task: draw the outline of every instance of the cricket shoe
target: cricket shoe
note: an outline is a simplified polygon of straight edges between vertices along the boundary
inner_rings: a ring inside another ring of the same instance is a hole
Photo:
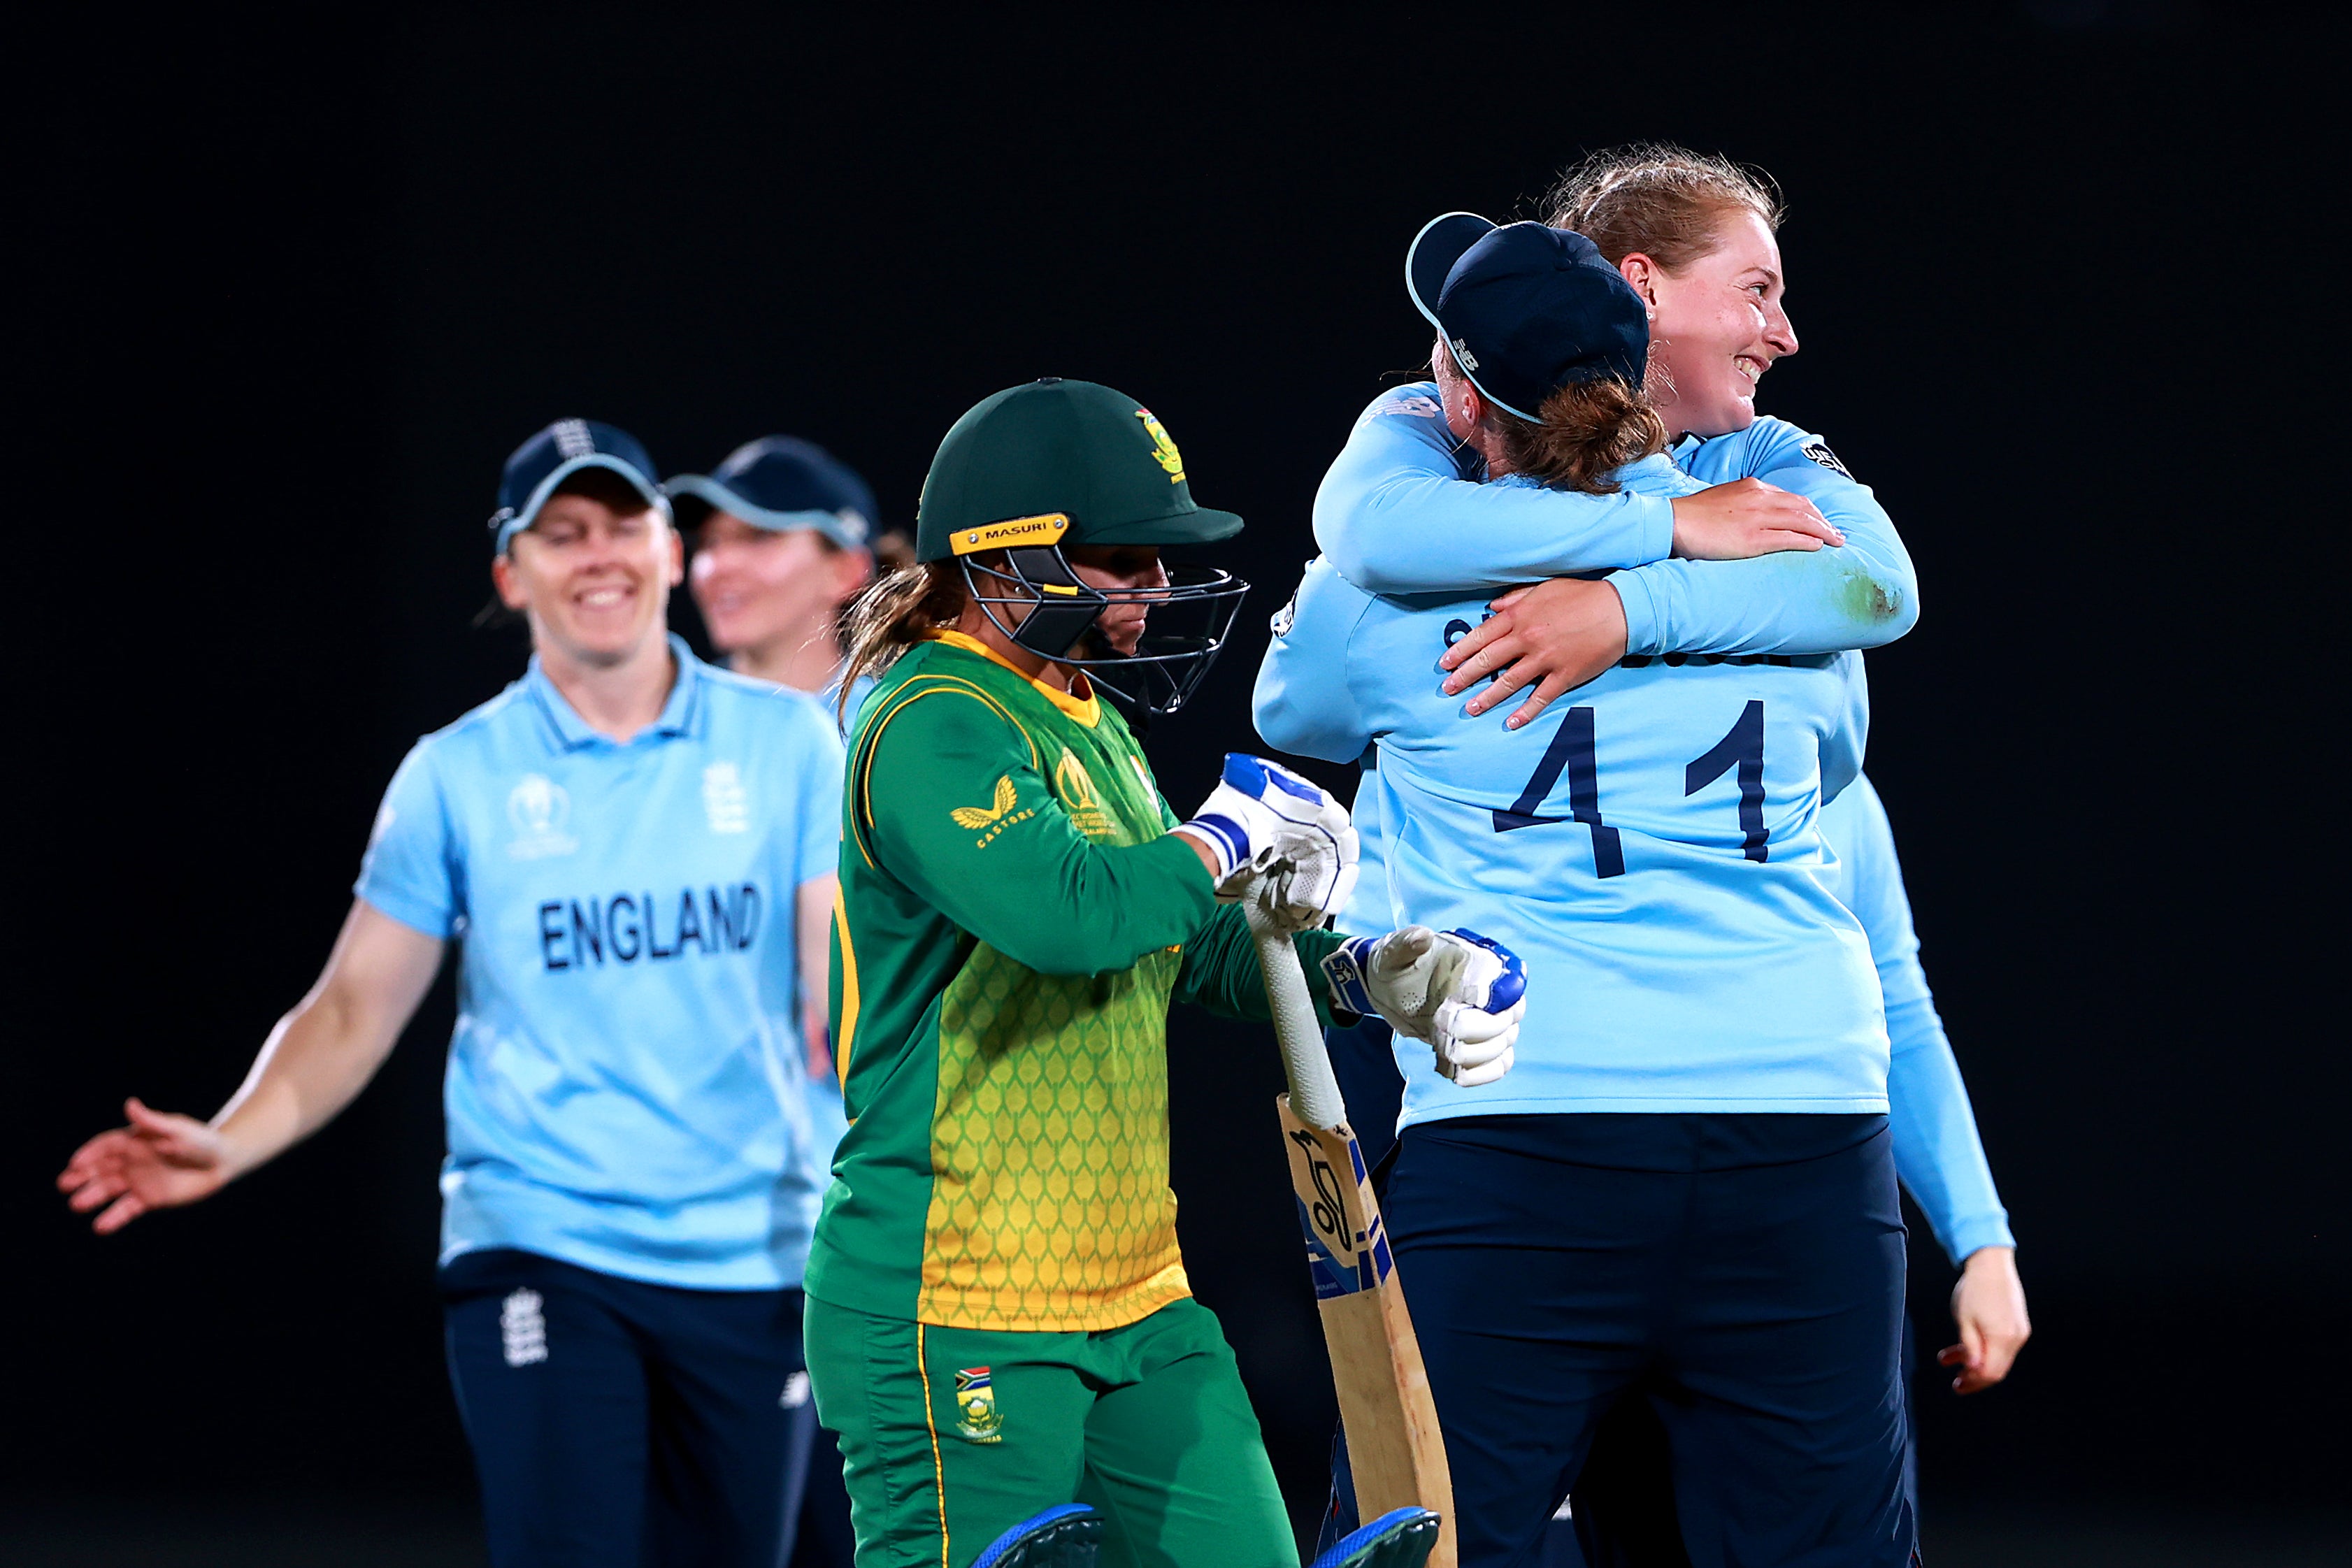
[[[1311,1568],[1422,1568],[1440,1536],[1440,1516],[1430,1510],[1408,1505],[1388,1512],[1341,1539],[1316,1559]]]
[[[972,1568],[1096,1568],[1102,1524],[1101,1517],[1089,1506],[1072,1503],[1051,1508],[1013,1527],[989,1545],[973,1563]],[[1419,1557],[1395,1560],[1398,1563],[1421,1562]],[[1387,1568],[1388,1559],[1381,1559],[1382,1568]]]

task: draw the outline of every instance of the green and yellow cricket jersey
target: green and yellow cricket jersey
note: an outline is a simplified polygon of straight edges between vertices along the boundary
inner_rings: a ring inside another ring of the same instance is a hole
[[[831,973],[834,1036],[851,1127],[836,1155],[805,1279],[809,1295],[842,1307],[949,1327],[1081,1332],[1122,1327],[1188,1294],[1170,1187],[1165,1023],[1171,999],[1191,1000],[1230,1017],[1268,1017],[1254,943],[1238,907],[1216,905],[1207,873],[1174,825],[1135,738],[1115,710],[1029,678],[970,636],[942,632],[903,656],[864,704],[851,742]],[[1297,938],[1303,960],[1318,962],[1340,938],[1317,931]]]

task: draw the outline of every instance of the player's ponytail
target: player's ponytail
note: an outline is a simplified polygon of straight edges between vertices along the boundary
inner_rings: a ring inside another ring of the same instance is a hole
[[[1554,487],[1596,494],[1611,494],[1620,487],[1612,471],[1665,447],[1666,434],[1663,421],[1645,394],[1622,381],[1607,377],[1559,387],[1540,405],[1541,422],[1530,422],[1490,406],[1486,419],[1502,439],[1503,455],[1512,472],[1530,476]]]
[[[849,694],[862,676],[879,675],[931,631],[954,624],[965,605],[965,587],[953,561],[909,562],[878,579],[850,604],[845,618],[844,670],[839,684],[839,713],[846,720]]]

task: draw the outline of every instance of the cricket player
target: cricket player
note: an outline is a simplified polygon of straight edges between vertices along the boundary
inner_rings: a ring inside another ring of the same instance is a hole
[[[1056,1529],[1073,1505],[1099,1513],[1101,1562],[1122,1568],[1293,1568],[1291,1530],[1229,1348],[1186,1282],[1169,1186],[1164,1020],[1171,1000],[1262,1019],[1268,1007],[1241,899],[1258,896],[1310,917],[1345,903],[1356,851],[1344,810],[1308,781],[1239,757],[1200,813],[1178,825],[1107,689],[1158,713],[1181,706],[1221,648],[1244,586],[1221,570],[1165,568],[1160,550],[1231,538],[1242,519],[1194,505],[1181,452],[1151,412],[1107,387],[1052,377],[988,397],[960,419],[940,444],[919,503],[917,567],[883,582],[859,607],[847,671],[879,675],[851,737],[835,929],[834,1031],[851,1117],[811,1257],[808,1344],[822,1420],[839,1434],[864,1568],[961,1568]],[[1426,1040],[1450,1082],[1486,1082],[1508,1066],[1518,1009],[1491,1014],[1468,982],[1462,937],[1396,932],[1354,948],[1374,1011]],[[1349,1564],[1419,1563],[1429,1539],[1412,1523],[1344,1542]],[[1321,963],[1343,938],[1311,929],[1295,938],[1302,961]]]
[[[1836,860],[1827,872],[1834,893],[1855,915],[1868,936],[1884,997],[1890,1038],[1888,1093],[1893,1155],[1901,1183],[1923,1209],[1942,1249],[1957,1267],[1993,1248],[2013,1251],[2015,1242],[1983,1149],[1966,1087],[1919,960],[1919,945],[1886,810],[1866,774],[1859,777],[1821,812],[1821,835]],[[1664,1435],[1648,1400],[1632,1402],[1603,1420],[1601,1437],[1573,1492],[1572,1529],[1590,1568],[1688,1568],[1680,1543]],[[1964,1339],[1938,1357],[1955,1371],[1955,1391],[1972,1394],[2001,1381],[2029,1330],[2021,1293],[2007,1312],[1972,1306],[1969,1296],[1989,1291],[1982,1268],[1963,1271],[1952,1305]]]
[[[877,536],[877,511],[871,489],[858,475],[811,441],[772,434],[738,446],[709,475],[684,474],[667,480],[680,534],[692,544],[687,580],[713,645],[737,674],[814,695],[831,711],[854,710],[863,688],[840,700],[844,610],[874,579],[877,548],[903,536]],[[815,1424],[813,1405],[801,1411],[811,1428],[798,1530],[790,1560],[794,1568],[847,1568],[855,1546],[839,1455],[832,1435]],[[804,1154],[816,1191],[827,1183],[833,1155],[847,1124],[829,1042],[824,997],[813,988],[803,998],[814,1012],[804,1027],[811,1134]]]
[[[1530,1562],[1601,1414],[1628,1386],[1663,1365],[1690,1397],[1669,1412],[1694,1552],[1708,1562],[1903,1563],[1912,1552],[1896,1354],[1904,1251],[1885,1123],[1885,1035],[1866,938],[1819,875],[1818,808],[1858,770],[1866,702],[1855,655],[1633,659],[1580,688],[1573,707],[1482,719],[1440,685],[1439,660],[1482,619],[1486,593],[1375,599],[1322,561],[1311,568],[1260,685],[1259,727],[1276,744],[1336,758],[1377,737],[1375,792],[1391,906],[1441,921],[1475,918],[1526,956],[1530,979],[1577,999],[1530,1022],[1525,1059],[1510,1081],[1440,1100],[1412,1070],[1386,1199],[1400,1268],[1433,1323],[1421,1336],[1454,1469],[1465,1565]],[[1644,394],[1649,343],[1646,301],[1580,235],[1453,214],[1423,229],[1408,267],[1413,301],[1439,328],[1436,385],[1379,403],[1364,423],[1418,423],[1476,448],[1511,501],[1543,504],[1568,489],[1601,500],[1600,524],[1571,548],[1665,554],[1679,527],[1673,504],[1702,489],[1664,456],[1668,429]],[[1833,616],[1891,636],[1915,596],[1891,528],[1826,546],[1818,520],[1787,509],[1786,545],[1831,555],[1872,592],[1788,594],[1783,616]],[[1428,546],[1461,552],[1441,480],[1413,522]],[[1560,547],[1566,528],[1522,507],[1521,551]],[[1743,308],[1777,295],[1777,264]]]
[[[882,529],[872,490],[856,472],[811,441],[772,434],[740,445],[709,475],[683,474],[665,482],[691,549],[688,582],[714,646],[735,673],[811,694],[838,706],[847,606],[871,583],[877,569],[895,570],[912,557],[904,534]],[[864,687],[850,694],[845,710],[852,717],[865,694]]]
[[[680,542],[646,449],[612,425],[569,418],[537,433],[508,459],[491,526],[499,600],[528,621],[534,655],[520,682],[413,748],[386,791],[346,921],[316,987],[278,1024],[237,1092],[208,1124],[129,1103],[131,1124],[85,1144],[59,1181],[105,1233],[152,1209],[201,1200],[321,1128],[362,1091],[397,1041],[453,942],[459,947],[459,1010],[448,1056],[441,1270],[450,1372],[480,1479],[491,1560],[499,1568],[637,1568],[646,1563],[775,1568],[791,1537],[809,1391],[800,1351],[801,1281],[821,1187],[809,1120],[803,1019],[822,1002],[837,841],[842,754],[833,717],[812,698],[711,669],[666,632],[666,604],[683,570]]]
[[[1484,476],[1484,461],[1444,429],[1412,420],[1363,420],[1318,498],[1318,536],[1359,583],[1401,592],[1510,589],[1444,657],[1452,692],[1500,671],[1467,705],[1475,714],[1531,691],[1512,718],[1519,722],[1622,653],[1811,653],[1873,645],[1909,623],[1901,601],[1910,571],[1881,508],[1818,436],[1755,411],[1755,384],[1776,358],[1796,350],[1776,246],[1767,248],[1779,210],[1769,186],[1725,162],[1660,145],[1601,152],[1569,172],[1549,203],[1549,222],[1589,235],[1644,296],[1678,464],[1717,486],[1659,512],[1654,500],[1463,483]],[[1950,1302],[1958,1341],[1940,1354],[1963,1395],[1998,1385],[2031,1332],[2024,1297],[1960,1082],[1913,960],[1908,977],[1887,971],[1895,1160],[1961,1271]],[[1724,507],[1785,506],[1810,500],[1847,545],[1824,549],[1798,532],[1775,535],[1764,512],[1740,538]],[[1884,962],[1885,948],[1870,910],[1885,887],[1851,871],[1846,887]],[[1442,550],[1411,523],[1412,507],[1442,507]],[[1365,1048],[1361,1029],[1333,1040],[1342,1074]],[[1748,553],[1757,546],[1800,550],[1748,560],[1657,559]],[[1972,1194],[1966,1212],[1941,1213],[1935,1194]],[[1375,816],[1360,795],[1356,815],[1368,844],[1376,842]],[[1594,568],[1650,560],[1597,582]],[[1861,843],[1870,824],[1852,822],[1848,836]],[[1396,395],[1435,397],[1427,384]],[[1891,841],[1875,863],[1895,864]]]

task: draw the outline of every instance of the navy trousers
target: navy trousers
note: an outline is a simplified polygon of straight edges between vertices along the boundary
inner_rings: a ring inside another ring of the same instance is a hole
[[[1899,1568],[1914,1560],[1916,1524],[1905,1489],[1905,1401],[1900,1372],[1905,1239],[1883,1115],[1576,1115],[1467,1117],[1409,1128],[1389,1173],[1382,1202],[1448,1444],[1464,1568],[1541,1568],[1550,1516],[1580,1474],[1601,1419],[1627,1395],[1646,1395],[1665,1426],[1681,1534],[1698,1568]]]
[[[492,1250],[463,1255],[440,1270],[449,1366],[481,1484],[491,1563],[504,1568],[782,1568],[798,1529],[803,1479],[816,1427],[801,1348],[800,1291],[686,1290],[617,1278],[521,1251]]]

